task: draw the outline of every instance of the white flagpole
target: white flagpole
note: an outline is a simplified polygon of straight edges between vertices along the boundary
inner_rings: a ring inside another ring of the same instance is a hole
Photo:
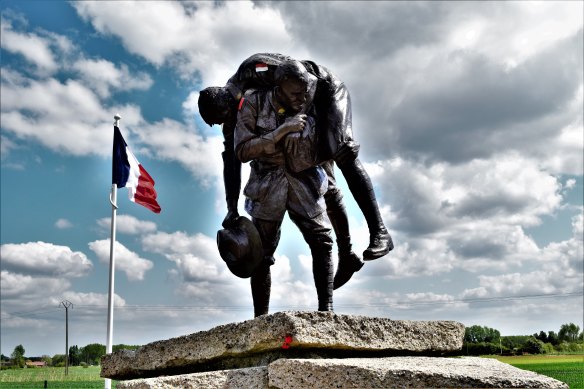
[[[108,315],[107,332],[106,353],[112,353],[113,325],[114,292],[115,260],[116,225],[117,203],[117,184],[113,183],[111,189],[110,202],[112,206],[111,228],[110,249],[109,285],[108,298]],[[119,115],[114,115],[114,126],[118,126],[121,118]],[[111,379],[107,378],[105,380],[105,389],[111,389]]]

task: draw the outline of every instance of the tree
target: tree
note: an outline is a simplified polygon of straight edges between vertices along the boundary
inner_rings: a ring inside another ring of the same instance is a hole
[[[80,359],[80,353],[79,349],[77,345],[76,345],[69,347],[69,365],[71,366],[75,366],[79,365]]]
[[[13,360],[13,364],[16,366],[23,367],[25,366],[25,359],[24,357],[25,351],[24,347],[20,344],[21,345],[16,346],[14,350],[11,355],[11,359]]]
[[[503,347],[507,350],[512,353],[518,353],[522,351],[525,344],[530,337],[531,336],[519,335],[520,336],[505,336],[501,338]]]
[[[570,324],[563,324],[558,334],[558,335],[560,342],[565,341],[569,342],[573,342],[577,341],[580,330],[580,327],[573,323],[568,323]]]
[[[540,340],[539,340],[532,336],[528,338],[526,342],[524,344],[521,351],[526,352],[532,354],[540,354],[544,352],[544,343]]]
[[[484,326],[473,325],[473,326],[465,328],[465,335],[464,340],[468,343],[498,343],[500,338],[500,333],[498,330]]]
[[[548,342],[555,346],[559,345],[560,342],[559,339],[558,335],[553,331],[549,331],[547,336]]]
[[[541,332],[538,334],[534,334],[533,337],[545,343],[548,342],[548,338],[547,334],[543,331],[539,331]]]
[[[47,355],[42,355],[40,360],[46,363],[46,366],[52,366],[52,362],[53,362],[51,357]]]
[[[82,361],[88,364],[98,364],[101,358],[106,352],[106,348],[103,344],[99,344],[93,343],[95,344],[89,344],[84,347],[80,349],[80,357]]]
[[[113,345],[112,350],[113,352],[124,349],[127,350],[135,350],[141,347],[142,346],[137,345],[133,345],[117,344],[118,345]]]
[[[52,359],[53,365],[55,367],[63,367],[65,366],[65,362],[66,356],[63,354],[55,354]]]

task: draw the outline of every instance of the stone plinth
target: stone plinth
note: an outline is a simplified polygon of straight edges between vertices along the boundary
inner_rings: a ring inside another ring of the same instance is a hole
[[[132,379],[227,369],[264,366],[280,358],[311,358],[384,357],[400,355],[438,355],[447,352],[461,349],[464,335],[464,326],[460,323],[449,321],[406,321],[360,316],[342,315],[326,312],[281,312],[238,323],[233,323],[216,327],[210,330],[148,344],[135,351],[124,350],[107,355],[102,358],[101,376],[116,379]]]
[[[568,385],[554,379],[528,371],[522,370],[496,360],[472,357],[458,358],[414,357],[390,357],[385,358],[311,359],[280,359],[266,366],[164,377],[124,381],[117,384],[117,389],[177,389],[181,388],[202,389],[261,389],[354,388],[364,389],[404,387],[413,388],[443,388],[447,387],[466,388],[557,388],[568,389]]]

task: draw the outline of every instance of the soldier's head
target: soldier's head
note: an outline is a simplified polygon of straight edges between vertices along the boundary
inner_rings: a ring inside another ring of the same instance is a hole
[[[234,110],[234,107],[237,103],[232,95],[226,87],[208,87],[201,91],[200,92],[198,102],[199,112],[204,121],[211,126],[214,124],[223,124]]]
[[[306,69],[302,63],[296,60],[289,60],[282,63],[275,71],[274,76],[276,85],[275,90],[276,97],[280,104],[294,113],[301,111],[306,101],[307,97],[309,82],[309,75]]]

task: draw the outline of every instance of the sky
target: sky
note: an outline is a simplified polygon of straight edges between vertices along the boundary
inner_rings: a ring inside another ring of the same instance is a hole
[[[129,201],[124,187],[118,193],[114,324],[113,343],[140,345],[253,318],[249,280],[231,275],[218,253],[215,238],[226,211],[222,178],[222,134],[219,126],[208,127],[198,114],[197,99],[201,88],[224,85],[243,60],[257,52],[277,52],[324,65],[346,83],[352,97],[354,138],[361,144],[360,157],[374,184],[383,219],[393,238],[396,248],[385,257],[370,262],[333,296],[336,313],[385,317],[397,320],[451,320],[498,329],[502,335],[520,335],[559,330],[562,324],[572,322],[583,328],[583,149],[583,2],[350,2],[161,2],[99,1],[1,1],[1,352],[7,356],[21,343],[29,357],[65,353],[65,301],[70,301],[68,345],[106,344],[110,223],[111,156],[114,114],[121,114],[120,129],[131,149],[155,181],[162,212],[158,215]],[[317,309],[309,248],[287,216],[274,267],[270,312]],[[348,209],[354,248],[359,254],[369,245],[366,224],[339,171],[337,177]],[[244,182],[250,172],[244,164]]]

